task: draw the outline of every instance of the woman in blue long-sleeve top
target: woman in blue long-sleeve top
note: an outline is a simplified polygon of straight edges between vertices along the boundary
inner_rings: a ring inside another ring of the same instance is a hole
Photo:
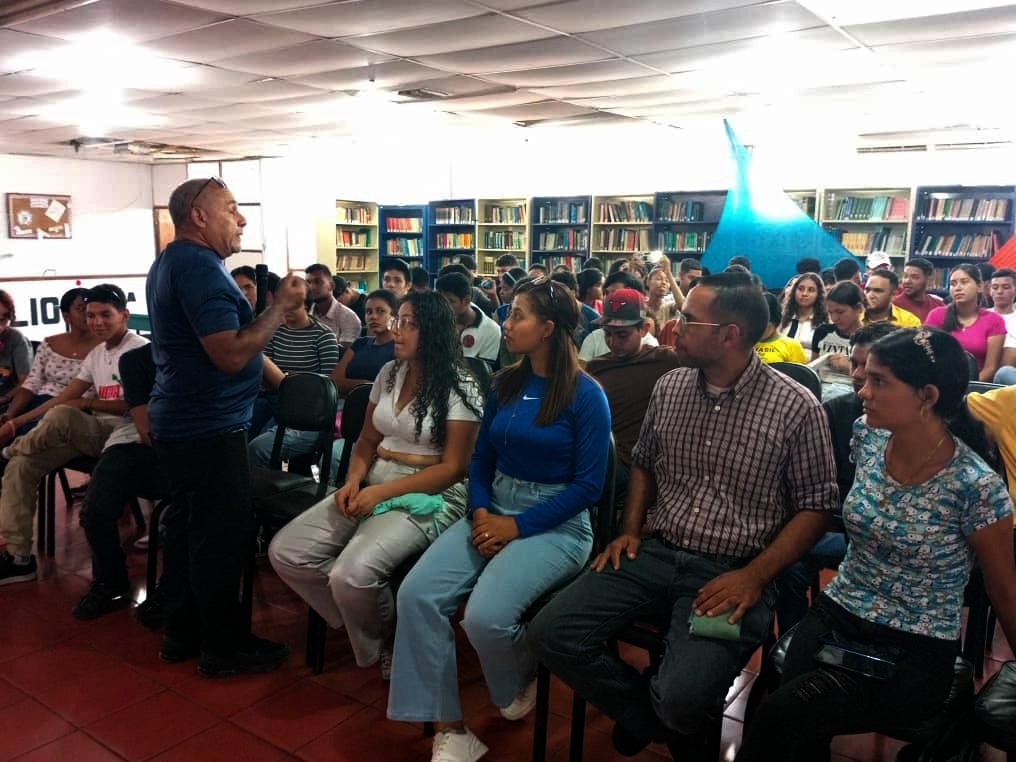
[[[575,576],[586,563],[593,542],[588,509],[600,496],[604,482],[611,418],[603,390],[580,369],[571,335],[578,323],[578,304],[568,290],[547,280],[529,282],[517,290],[503,333],[507,348],[522,359],[495,376],[470,466],[469,512],[429,548],[401,586],[388,717],[399,720],[436,722],[433,760],[478,760],[488,748],[463,725],[458,691],[454,636],[449,618],[468,597],[462,625],[478,654],[493,701],[507,719],[520,719],[534,706],[536,659],[525,645],[524,611],[543,593]]]

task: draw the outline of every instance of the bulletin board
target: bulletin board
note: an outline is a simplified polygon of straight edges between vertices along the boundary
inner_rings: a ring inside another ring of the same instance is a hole
[[[71,239],[71,197],[67,195],[6,193],[8,224],[8,236],[13,239]]]

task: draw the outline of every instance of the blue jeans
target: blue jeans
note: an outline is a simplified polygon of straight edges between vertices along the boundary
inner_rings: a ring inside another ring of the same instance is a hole
[[[1002,366],[996,373],[993,381],[997,384],[1008,385],[1016,385],[1016,367],[1012,366]]]
[[[467,517],[456,522],[430,546],[399,588],[397,607],[398,613],[388,717],[395,720],[451,722],[461,720],[454,635],[450,618],[464,600],[468,599],[462,625],[478,655],[493,703],[507,707],[536,674],[536,657],[525,644],[526,626],[521,620],[528,607],[546,591],[559,586],[580,572],[592,549],[592,535],[588,512],[584,511],[552,530],[512,541],[491,559],[483,558],[470,542],[471,522]],[[543,502],[566,487],[522,481],[497,473],[494,480],[490,513],[513,516]]]
[[[642,543],[635,559],[622,558],[619,570],[587,571],[552,600],[531,623],[529,641],[547,667],[593,705],[643,740],[664,741],[669,729],[688,734],[697,732],[722,714],[725,695],[745,663],[764,640],[771,626],[775,592],[772,585],[766,586],[761,600],[743,616],[740,640],[721,640],[690,635],[688,624],[693,602],[704,584],[738,565],[669,547],[653,536]],[[665,628],[666,652],[655,676],[644,676],[607,645],[626,626],[637,622],[653,623]]]

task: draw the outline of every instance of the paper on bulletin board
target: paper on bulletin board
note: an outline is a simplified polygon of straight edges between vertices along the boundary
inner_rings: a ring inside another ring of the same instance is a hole
[[[69,195],[7,193],[8,237],[15,239],[71,239],[71,200]]]

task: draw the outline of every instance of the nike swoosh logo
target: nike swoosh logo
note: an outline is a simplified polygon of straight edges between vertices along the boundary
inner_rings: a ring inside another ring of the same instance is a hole
[[[523,396],[523,400],[529,401],[534,400],[539,400],[542,398],[536,397],[530,397],[524,394]]]

